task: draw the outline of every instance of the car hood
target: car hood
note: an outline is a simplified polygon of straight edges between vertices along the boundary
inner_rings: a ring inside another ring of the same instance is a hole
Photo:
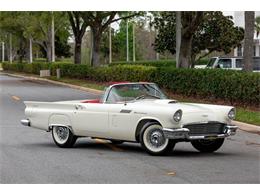
[[[228,106],[226,106],[207,104],[182,103],[178,102],[175,100],[167,99],[163,99],[165,100],[146,100],[136,101],[135,104],[136,105],[135,110],[141,111],[145,111],[148,114],[156,116],[156,114],[159,116],[170,114],[170,116],[175,112],[180,109],[181,109],[183,113],[182,118],[182,124],[194,123],[210,121],[218,121],[223,123],[227,123],[230,121],[227,117],[229,110],[234,107]]]
[[[144,106],[152,106],[166,108],[176,109],[180,109],[184,112],[182,113],[186,113],[211,112],[210,104],[209,106],[208,104],[209,108],[207,108],[207,104],[201,104],[185,103],[181,103],[176,100],[170,99],[162,99],[160,100],[148,100],[136,101],[135,104],[141,104]]]

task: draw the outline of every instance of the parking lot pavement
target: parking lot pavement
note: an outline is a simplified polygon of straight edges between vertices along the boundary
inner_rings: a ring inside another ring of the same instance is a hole
[[[137,143],[125,143],[121,145],[113,145],[104,140],[94,140],[86,138],[82,138],[78,140],[74,148],[68,149],[63,149],[56,147],[51,138],[51,134],[31,128],[25,127],[20,124],[20,119],[24,118],[24,106],[23,101],[27,100],[42,101],[56,101],[93,98],[98,97],[95,94],[78,90],[41,81],[34,81],[26,79],[12,77],[0,74],[0,183],[260,183],[260,146],[259,135],[238,131],[237,135],[226,140],[223,146],[218,152],[211,154],[202,154],[193,149],[189,143],[181,143],[177,144],[173,152],[167,156],[156,157],[147,155]]]

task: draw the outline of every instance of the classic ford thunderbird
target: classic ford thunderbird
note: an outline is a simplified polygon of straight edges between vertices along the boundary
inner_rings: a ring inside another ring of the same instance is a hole
[[[99,99],[94,99],[71,101],[43,102],[25,101],[26,108],[25,113],[27,119],[20,120],[22,124],[28,126],[44,130],[52,133],[53,140],[57,146],[65,148],[72,147],[76,141],[78,137],[100,138],[109,140],[114,144],[120,144],[124,142],[138,142],[149,154],[156,155],[161,155],[172,150],[176,143],[181,142],[191,142],[194,148],[202,152],[213,152],[219,149],[222,145],[225,138],[236,133],[237,126],[231,125],[231,121],[235,118],[235,107],[204,104],[182,103],[175,100],[168,99],[164,93],[160,90],[156,84],[145,82],[137,82],[135,83],[125,82],[123,83],[114,83],[105,89],[103,96]]]

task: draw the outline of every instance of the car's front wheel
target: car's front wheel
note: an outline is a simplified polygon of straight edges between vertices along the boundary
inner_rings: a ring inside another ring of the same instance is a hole
[[[197,140],[191,141],[192,146],[196,149],[201,152],[208,153],[209,153],[213,152],[217,150],[222,146],[224,142],[224,138],[218,138],[220,139],[208,140]]]
[[[157,123],[147,123],[143,128],[141,131],[140,136],[140,142],[142,146],[146,151],[147,152],[152,155],[161,155],[165,154],[173,149],[175,145],[175,142],[166,138],[165,138],[164,134],[162,130],[162,126]]]
[[[54,141],[57,146],[64,148],[68,148],[73,147],[73,146],[78,138],[72,134],[71,129],[65,126],[54,126],[52,130],[52,136]]]

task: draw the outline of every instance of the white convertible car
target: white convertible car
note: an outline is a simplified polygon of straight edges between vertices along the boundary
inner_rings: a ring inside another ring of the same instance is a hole
[[[177,142],[190,142],[198,150],[202,152],[213,152],[219,149],[222,145],[225,138],[236,133],[237,126],[231,125],[231,121],[235,118],[235,107],[204,104],[182,103],[167,98],[155,83],[141,82],[131,83],[125,82],[123,83],[115,83],[106,88],[104,94],[101,99],[89,100],[49,102],[43,102],[25,101],[26,108],[25,113],[27,119],[20,120],[23,125],[29,126],[51,132],[54,142],[60,147],[72,147],[78,137],[83,137],[100,138],[109,140],[116,145],[125,142],[136,142],[141,143],[142,147],[150,154],[155,155],[161,155],[172,150]]]

